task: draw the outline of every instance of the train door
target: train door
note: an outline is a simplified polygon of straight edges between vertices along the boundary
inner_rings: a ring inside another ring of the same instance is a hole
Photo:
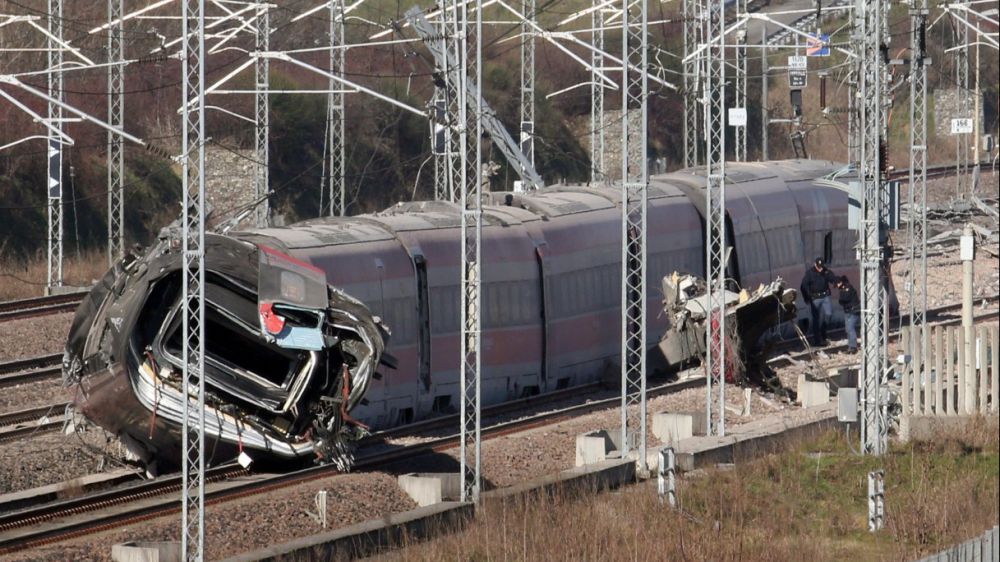
[[[419,376],[424,392],[428,392],[431,387],[431,344],[430,321],[429,291],[426,260],[422,254],[414,254],[413,260],[416,273],[417,289],[418,338]]]

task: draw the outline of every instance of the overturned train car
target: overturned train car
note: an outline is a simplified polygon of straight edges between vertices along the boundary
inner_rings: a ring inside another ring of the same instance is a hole
[[[216,448],[215,462],[231,459],[240,450],[278,459],[302,457],[341,458],[352,417],[375,427],[387,427],[454,410],[460,402],[460,208],[448,202],[401,203],[378,214],[313,220],[290,226],[208,237],[206,377],[210,398],[206,429]],[[481,401],[488,404],[594,381],[617,370],[620,351],[621,214],[619,190],[565,184],[525,194],[493,193],[484,208]],[[85,416],[118,435],[147,462],[177,463],[179,453],[179,256],[168,235],[145,256],[119,265],[106,276],[77,313],[67,350],[65,371],[68,382],[76,387],[76,406]],[[797,288],[807,263],[821,255],[834,270],[856,278],[855,234],[848,229],[848,195],[823,178],[839,168],[834,163],[814,161],[727,164],[727,220],[731,253],[728,276],[742,286],[753,287],[780,277]],[[648,197],[648,348],[654,350],[669,321],[661,310],[660,280],[675,271],[704,275],[704,177],[699,169],[652,177]],[[393,331],[386,351],[398,362],[395,369],[374,370],[382,353],[381,320]]]

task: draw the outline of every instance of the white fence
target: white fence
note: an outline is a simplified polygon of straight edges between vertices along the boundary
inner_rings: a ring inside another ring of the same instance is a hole
[[[965,333],[961,327],[951,326],[928,326],[928,355],[924,358],[919,351],[919,344],[913,345],[910,328],[905,326],[900,334],[904,353],[912,357],[909,368],[904,369],[900,399],[903,409],[903,415],[928,416],[989,414],[997,412],[998,382],[998,350],[1000,346],[1000,331],[997,326],[975,326],[970,361],[966,362]]]
[[[981,535],[933,555],[921,559],[915,562],[1000,562],[1000,527],[996,526]]]

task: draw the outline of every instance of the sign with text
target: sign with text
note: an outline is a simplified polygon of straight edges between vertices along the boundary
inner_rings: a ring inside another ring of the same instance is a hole
[[[967,134],[973,132],[973,119],[969,118],[953,118],[951,121],[951,134]]]
[[[788,56],[788,68],[791,70],[806,70],[808,66],[808,57],[799,55]]]
[[[745,127],[747,124],[747,112],[746,108],[739,107],[737,108],[728,108],[728,122],[730,126],[741,127]]]
[[[788,76],[789,80],[789,88],[802,88],[806,87],[807,81],[807,74],[803,71],[790,71]]]

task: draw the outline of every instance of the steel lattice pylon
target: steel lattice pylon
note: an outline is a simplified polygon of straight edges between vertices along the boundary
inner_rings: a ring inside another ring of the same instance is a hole
[[[746,28],[737,31],[737,44],[735,48],[735,106],[747,110],[747,67]],[[735,144],[734,157],[736,161],[742,162],[747,160],[747,125],[734,127],[734,138]],[[747,13],[747,0],[737,0],[737,19]]]
[[[534,163],[535,94],[535,49],[534,32],[536,12],[536,5],[535,0],[522,0],[522,6],[524,19],[522,23],[521,66],[521,96],[520,151],[533,167]],[[527,171],[523,169],[522,176]]]
[[[268,227],[270,214],[269,187],[269,149],[268,145],[269,127],[269,57],[259,55],[269,52],[270,41],[269,4],[258,4],[255,22],[255,50],[258,55],[255,62],[255,201],[259,202],[255,210],[255,223],[257,227]]]
[[[594,49],[591,52],[591,92],[592,96],[591,115],[591,167],[590,182],[596,184],[601,184],[607,181],[605,157],[604,102],[605,101],[604,90],[605,86],[601,77],[604,65],[604,31],[605,17],[603,9],[598,9],[603,0],[593,0],[591,16],[592,31],[591,36]]]
[[[109,264],[113,266],[124,254],[124,149],[122,136],[110,128],[108,132],[107,179],[108,201],[108,235],[107,248]],[[107,73],[108,93],[108,124],[114,129],[123,130],[124,94],[124,49],[122,31],[123,0],[108,0],[107,6],[108,19],[107,55],[109,64]]]
[[[183,0],[182,5],[182,166],[183,196],[182,201],[183,301],[182,332],[183,336],[182,387],[185,397],[185,409],[182,426],[182,447],[184,454],[182,477],[182,550],[187,560],[202,560],[204,555],[204,443],[205,406],[204,355],[205,212],[204,142],[205,138],[204,103],[205,81],[204,0]]]
[[[345,143],[345,95],[342,91],[338,82],[331,77],[328,82],[327,112],[328,130],[327,146],[328,150],[327,168],[329,172],[329,216],[346,216],[345,185],[346,158]],[[329,4],[329,30],[330,54],[329,59],[330,75],[342,76],[345,70],[345,47],[346,42],[343,18],[344,0],[331,0]]]
[[[481,428],[480,387],[482,362],[481,357],[481,306],[482,270],[481,266],[482,206],[481,190],[483,180],[480,169],[482,128],[480,116],[483,112],[481,75],[482,45],[482,0],[475,0],[476,16],[474,26],[470,29],[468,4],[461,0],[455,0],[453,23],[448,38],[457,64],[454,70],[457,86],[458,109],[456,123],[458,127],[458,158],[454,159],[461,168],[453,167],[453,179],[458,180],[462,238],[461,282],[462,290],[461,316],[462,320],[460,386],[462,394],[460,413],[461,427],[460,465],[463,483],[461,497],[462,501],[478,501],[481,488]],[[468,100],[471,84],[475,84],[472,101]]]
[[[622,119],[622,391],[621,413],[623,457],[637,447],[640,471],[646,470],[646,311],[646,229],[648,169],[646,154],[648,81],[647,76],[647,50],[648,44],[647,13],[647,0],[623,0],[623,35],[622,40],[623,62],[639,71],[623,72]],[[639,443],[631,443],[634,436]]]
[[[908,237],[909,241],[909,308],[911,347],[914,352],[915,359],[912,363],[918,378],[928,355],[928,336],[925,329],[927,303],[926,204],[927,123],[926,106],[927,90],[926,59],[926,24],[928,12],[927,0],[921,0],[919,7],[911,10],[911,53],[912,59],[910,73],[910,152]]]
[[[857,0],[855,7],[861,27],[856,30],[855,44],[858,48],[855,73],[859,83],[859,112],[857,120],[860,137],[857,169],[862,199],[860,236],[862,331],[861,345],[863,356],[859,381],[862,413],[861,434],[862,451],[866,454],[880,455],[886,451],[888,438],[887,405],[883,341],[884,325],[884,279],[883,259],[885,196],[886,183],[883,166],[883,152],[885,148],[885,75],[886,69],[880,49],[884,34],[884,6],[882,0]]]
[[[706,171],[707,175],[706,198],[706,227],[707,307],[710,312],[706,328],[706,384],[707,398],[706,413],[712,435],[725,435],[725,377],[726,337],[724,303],[727,253],[725,219],[725,59],[724,36],[724,0],[710,0],[705,35],[710,43],[706,62],[707,70],[704,79],[705,111]]]
[[[957,45],[966,46],[955,51],[955,69],[959,108],[958,115],[964,118],[970,116],[969,74],[969,55],[968,51],[969,39],[969,27],[965,25],[958,25],[957,34]],[[968,134],[956,134],[956,161],[957,165],[956,186],[956,196],[964,198],[972,185],[968,175],[969,169],[970,143]]]
[[[700,104],[698,93],[701,87],[701,73],[702,57],[687,59],[691,52],[698,48],[701,43],[704,32],[702,19],[702,10],[703,6],[701,0],[683,0],[682,8],[683,12],[683,41],[684,51],[683,76],[684,124],[683,140],[684,144],[684,167],[695,167],[699,161],[699,148],[700,142],[699,115],[704,111]]]
[[[47,143],[47,180],[48,204],[47,285],[49,289],[63,286],[63,216],[62,183],[62,140],[56,132],[63,129],[63,108],[54,101],[60,102],[64,99],[62,66],[63,62],[63,48],[61,44],[63,36],[63,0],[48,0],[48,29],[49,33],[48,48],[48,95],[55,100],[48,103],[47,119],[51,128]]]

